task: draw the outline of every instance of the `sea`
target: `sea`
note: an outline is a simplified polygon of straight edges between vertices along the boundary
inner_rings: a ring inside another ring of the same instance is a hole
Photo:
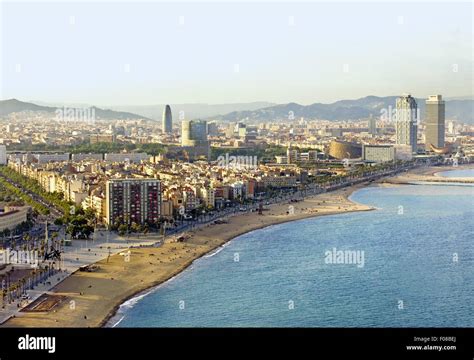
[[[107,325],[111,327],[474,327],[474,187],[467,184],[440,183],[394,186],[370,186],[352,193],[351,200],[374,207],[374,211],[347,213],[307,219],[271,226],[241,235],[217,250],[197,260],[186,270],[172,279],[124,303]],[[474,170],[441,171],[437,176],[454,177],[474,177]]]

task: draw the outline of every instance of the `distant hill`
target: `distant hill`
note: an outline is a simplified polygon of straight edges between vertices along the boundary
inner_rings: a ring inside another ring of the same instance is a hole
[[[173,122],[179,122],[179,112],[184,110],[184,117],[188,119],[201,118],[209,120],[218,120],[230,122],[251,120],[256,121],[271,121],[288,120],[290,113],[296,119],[303,117],[309,119],[321,119],[333,121],[344,120],[354,120],[366,118],[372,115],[379,118],[382,109],[395,108],[397,96],[378,97],[373,95],[353,100],[341,100],[330,104],[316,103],[309,105],[303,105],[295,103],[277,104],[262,102],[227,104],[172,104]],[[157,120],[161,119],[163,109],[165,105],[151,105],[149,106],[114,106],[109,109],[94,108],[97,119],[134,119]],[[474,100],[466,98],[446,99],[446,119],[453,119],[470,124],[474,124]],[[40,111],[55,112],[58,107],[38,105],[30,102],[24,102],[14,99],[0,101],[0,116],[22,111]],[[425,111],[425,99],[417,98],[416,100],[423,120]]]
[[[23,102],[16,99],[10,99],[8,100],[4,100],[0,101],[0,116],[8,115],[8,114],[17,112],[26,111],[38,111],[53,112],[56,110],[46,106],[42,106],[31,103]]]
[[[28,102],[23,102],[16,99],[11,99],[7,100],[0,100],[0,116],[4,116],[13,113],[25,111],[40,111],[53,113],[59,108],[57,107],[36,105],[36,104]],[[95,111],[95,115],[97,119],[137,119],[152,120],[148,118],[140,115],[138,115],[133,113],[109,110],[110,109],[103,109],[96,107],[92,107]]]
[[[267,102],[252,102],[248,103],[218,104],[170,104],[173,117],[173,122],[179,121],[179,112],[184,111],[185,119],[207,118],[211,121],[213,117],[217,117],[231,112],[244,111],[253,111],[259,109],[276,105],[275,103]],[[119,111],[127,111],[139,114],[157,120],[161,120],[163,111],[165,104],[157,104],[158,105],[129,106],[125,105],[121,106],[109,106],[111,109]]]
[[[397,96],[380,97],[374,96],[368,96],[354,100],[341,100],[330,104],[316,103],[309,105],[301,105],[296,103],[292,103],[277,105],[255,110],[243,111],[234,111],[219,117],[217,119],[229,122],[251,120],[258,121],[287,120],[289,115],[293,115],[295,119],[303,118],[317,119],[321,119],[333,121],[344,120],[355,120],[369,117],[371,115],[379,118],[382,109],[395,108]],[[446,100],[446,118],[460,121],[465,123],[474,124],[474,100]],[[420,110],[422,120],[425,112],[425,99],[416,99],[418,105]]]

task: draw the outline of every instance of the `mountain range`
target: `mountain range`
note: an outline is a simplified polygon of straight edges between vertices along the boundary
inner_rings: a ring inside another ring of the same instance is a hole
[[[48,106],[38,105],[30,102],[26,102],[20,101],[16,99],[10,99],[6,100],[0,100],[0,116],[4,116],[13,113],[25,111],[32,111],[54,113],[58,108],[58,106]],[[91,109],[94,109],[96,118],[99,119],[137,119],[152,120],[142,115],[138,115],[130,112],[115,111],[108,109],[102,109],[91,105]],[[63,108],[60,105],[59,109]]]
[[[255,110],[276,105],[275,103],[259,101],[259,102],[220,104],[190,103],[174,104],[170,104],[173,115],[173,121],[179,121],[180,116],[180,112],[183,112],[184,118],[189,119],[206,118],[214,116],[218,116],[236,111]],[[142,117],[155,120],[161,120],[163,112],[166,104],[155,104],[153,105],[114,105],[106,106],[108,109],[120,112],[126,112],[134,114],[138,114]],[[61,108],[65,106],[73,108],[84,108],[91,107],[94,105],[83,103],[52,103],[32,100],[30,103],[47,107]]]
[[[233,112],[246,111],[252,111],[277,105],[275,103],[267,102],[252,102],[248,103],[215,104],[194,104],[190,103],[176,104],[170,104],[173,116],[173,121],[179,121],[181,110],[186,119],[209,118],[215,116],[219,116]],[[165,109],[166,104],[159,104],[155,105],[129,106],[126,105],[116,106],[110,106],[111,109],[119,111],[127,111],[139,114],[157,120],[161,120],[164,107]]]
[[[292,115],[295,119],[303,118],[328,120],[332,121],[345,120],[354,120],[368,118],[369,116],[380,117],[382,110],[395,109],[397,96],[378,97],[376,96],[368,96],[354,100],[341,100],[330,104],[316,103],[309,105],[301,105],[296,103],[292,103],[277,105],[255,110],[235,111],[222,116],[214,117],[213,119],[231,122],[249,120],[266,122],[264,121],[287,120]],[[445,100],[446,118],[460,121],[465,123],[474,124],[474,100],[470,99],[453,99],[449,100]],[[425,99],[418,98],[416,101],[420,110],[422,120],[425,112]]]
[[[249,120],[259,122],[288,120],[291,116],[295,119],[303,118],[328,120],[332,121],[365,119],[370,116],[379,117],[382,110],[395,109],[397,96],[378,97],[373,95],[353,100],[342,100],[327,104],[321,103],[316,103],[309,105],[303,105],[295,103],[277,104],[262,102],[227,104],[172,104],[173,122],[179,122],[180,112],[183,110],[185,119],[204,118],[208,120],[218,120],[226,122],[245,121]],[[103,109],[93,106],[97,118],[104,119],[131,119],[160,120],[165,105],[123,106],[112,106],[108,109]],[[474,125],[474,99],[467,97],[445,99],[446,105],[446,119],[451,119]],[[29,102],[24,102],[14,99],[0,101],[0,116],[22,111],[40,111],[53,112],[62,105],[51,106],[39,105]],[[425,112],[425,99],[416,98],[422,120]],[[88,105],[70,105],[70,107],[88,107]]]

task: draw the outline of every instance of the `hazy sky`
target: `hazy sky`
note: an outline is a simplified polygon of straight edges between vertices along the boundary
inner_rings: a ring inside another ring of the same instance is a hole
[[[418,97],[441,93],[446,97],[473,95],[473,16],[471,2],[376,3],[372,2],[330,3],[154,3],[118,2],[73,4],[59,2],[37,3],[7,2],[2,4],[0,68],[1,99],[13,98],[54,102],[80,102],[99,105],[131,105],[169,103],[229,103],[259,101],[311,103],[375,95],[394,95],[409,92]]]

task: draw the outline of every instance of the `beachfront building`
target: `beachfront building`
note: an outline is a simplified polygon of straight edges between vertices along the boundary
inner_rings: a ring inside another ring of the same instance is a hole
[[[173,202],[170,200],[163,200],[161,206],[161,216],[165,218],[172,218],[173,216]]]
[[[183,191],[182,193],[183,203],[186,213],[195,209],[199,206],[199,199],[197,198],[195,190],[190,187],[186,187]]]
[[[390,145],[363,145],[362,150],[362,158],[364,161],[377,163],[395,161],[395,150],[394,146]]]
[[[153,179],[115,179],[107,181],[106,186],[106,215],[105,219],[108,226],[115,226],[121,224],[133,224],[131,223],[143,224],[148,223],[153,224],[157,222],[161,213],[161,185],[159,180]]]
[[[244,196],[244,185],[243,183],[239,181],[240,182],[236,182],[230,185],[231,188],[230,197],[233,200],[242,200]]]
[[[200,192],[201,197],[206,207],[210,207],[214,208],[215,206],[215,189],[214,189],[210,187],[203,187]]]
[[[442,95],[432,95],[426,100],[425,141],[425,148],[428,152],[432,150],[431,146],[438,148],[443,148],[445,145],[445,103],[442,99]]]
[[[417,130],[418,110],[416,100],[411,95],[402,95],[396,102],[396,117],[395,121],[396,135],[396,145],[410,145],[413,153],[417,151]]]
[[[265,188],[271,187],[274,188],[287,188],[296,186],[296,177],[294,176],[262,176],[261,180]]]

